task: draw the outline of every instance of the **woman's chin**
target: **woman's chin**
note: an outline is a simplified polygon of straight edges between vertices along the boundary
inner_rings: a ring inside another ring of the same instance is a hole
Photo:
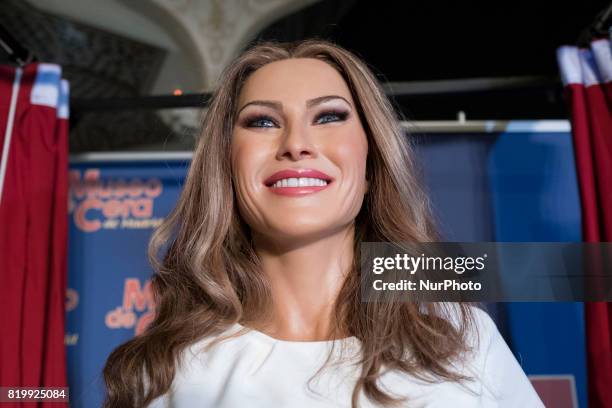
[[[280,225],[275,225],[266,235],[272,240],[281,245],[293,244],[297,244],[319,240],[330,234],[337,229],[331,228],[329,224],[324,224],[320,222],[314,223],[288,223]]]

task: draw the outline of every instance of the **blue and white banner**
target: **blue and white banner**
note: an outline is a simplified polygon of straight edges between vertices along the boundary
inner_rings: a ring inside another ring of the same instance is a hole
[[[154,316],[150,284],[151,269],[147,261],[147,244],[153,230],[173,208],[178,198],[187,171],[188,161],[142,161],[134,162],[110,161],[71,163],[70,169],[69,236],[69,271],[67,301],[66,338],[71,408],[101,407],[103,396],[102,369],[109,354],[116,347],[142,331]]]

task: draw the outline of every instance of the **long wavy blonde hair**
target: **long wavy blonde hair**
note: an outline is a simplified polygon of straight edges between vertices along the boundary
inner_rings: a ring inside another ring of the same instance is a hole
[[[316,58],[329,64],[341,74],[349,87],[367,137],[369,147],[366,172],[370,187],[355,221],[355,258],[359,257],[360,244],[367,241],[390,242],[430,242],[438,240],[426,194],[419,185],[411,145],[403,134],[397,115],[371,70],[355,55],[332,43],[320,40],[307,40],[293,43],[266,42],[255,44],[226,68],[214,93],[203,122],[203,130],[193,157],[183,190],[175,208],[153,234],[149,248],[150,261],[156,272],[152,280],[156,310],[155,318],[145,332],[115,349],[109,357],[103,372],[107,388],[105,407],[145,407],[155,398],[169,391],[181,351],[199,340],[222,333],[236,323],[254,322],[270,308],[270,289],[251,241],[249,228],[238,212],[229,157],[238,99],[242,86],[251,73],[269,63],[290,58]],[[461,381],[467,378],[451,370],[451,364],[467,348],[467,334],[473,318],[468,305],[458,304],[460,325],[450,324],[450,305],[443,303],[396,302],[361,302],[358,258],[353,261],[354,270],[345,281],[335,303],[334,316],[336,330],[355,337],[361,341],[360,374],[352,395],[352,406],[356,407],[361,392],[378,404],[389,406],[404,401],[381,389],[377,383],[383,367],[399,371],[432,381]]]

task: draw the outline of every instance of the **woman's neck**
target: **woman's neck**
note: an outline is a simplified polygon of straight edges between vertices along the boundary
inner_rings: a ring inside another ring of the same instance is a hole
[[[351,271],[354,253],[354,226],[352,225],[318,239],[290,246],[254,235],[255,247],[260,259],[263,270],[270,282],[273,302],[271,318],[261,324],[257,329],[275,338],[286,340],[315,341],[328,339],[332,326],[333,307],[347,273]]]

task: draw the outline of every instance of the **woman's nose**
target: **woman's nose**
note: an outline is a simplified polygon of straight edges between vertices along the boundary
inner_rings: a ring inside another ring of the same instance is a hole
[[[286,128],[278,151],[277,158],[280,159],[289,159],[293,161],[316,157],[316,149],[312,142],[307,125],[297,124]]]

